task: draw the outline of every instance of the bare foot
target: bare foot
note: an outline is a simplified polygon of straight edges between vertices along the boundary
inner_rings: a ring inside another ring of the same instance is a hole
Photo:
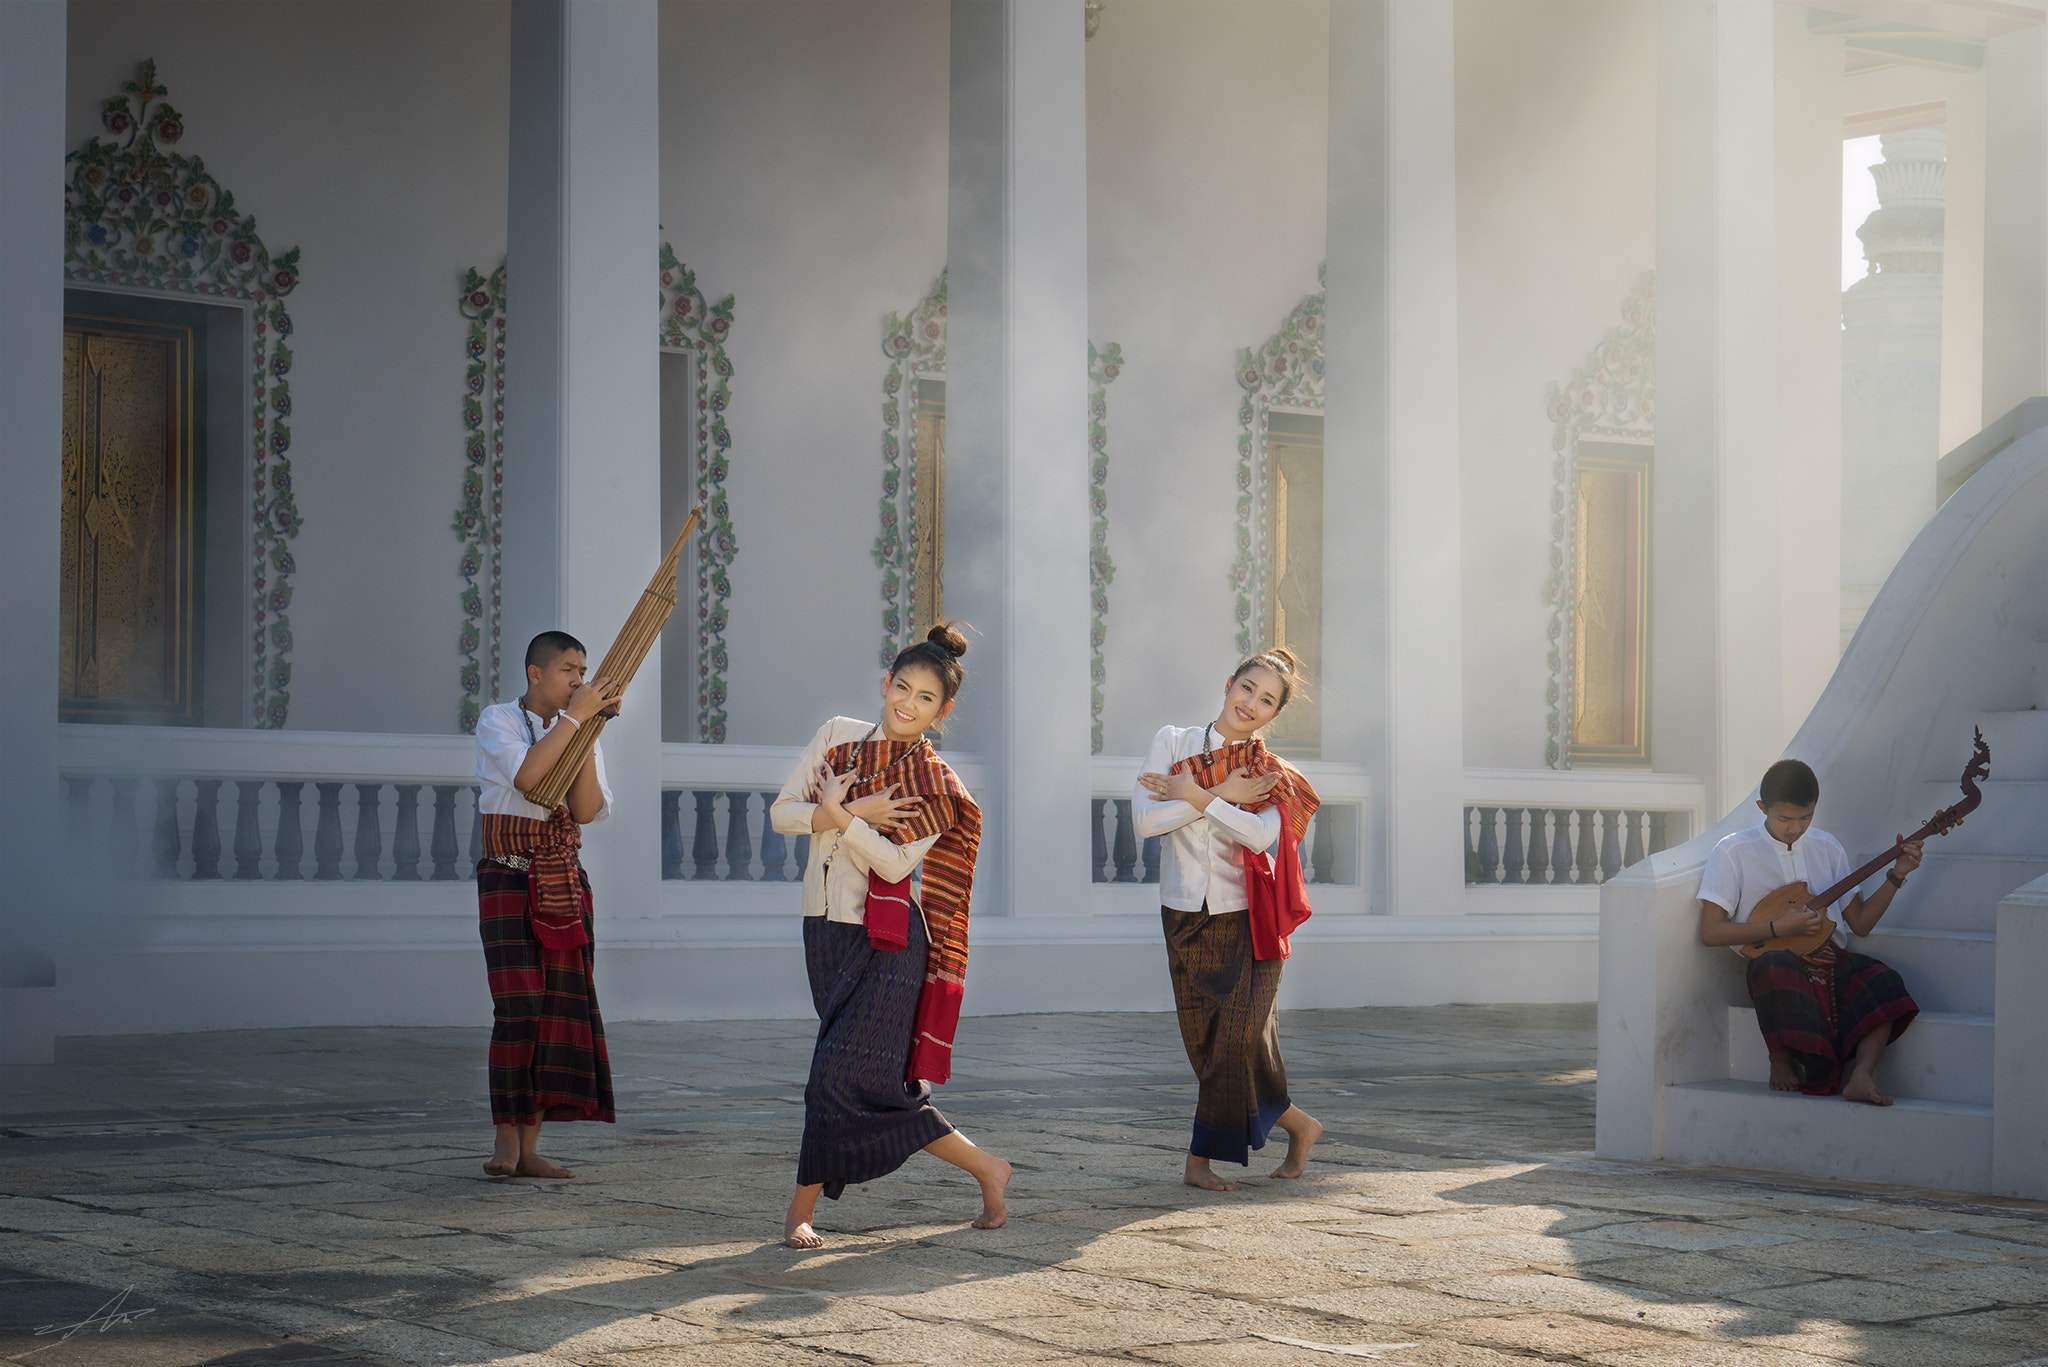
[[[1000,1170],[987,1179],[979,1179],[984,1203],[983,1211],[970,1225],[977,1229],[994,1229],[1002,1227],[1008,1221],[1004,1198],[1005,1192],[1013,1172],[1012,1165],[1002,1159],[991,1159],[993,1168]]]
[[[788,1247],[796,1249],[809,1249],[822,1247],[825,1242],[808,1221],[796,1220],[793,1216],[786,1219],[785,1226],[784,1244]]]
[[[1783,1091],[1798,1091],[1800,1086],[1799,1076],[1788,1055],[1781,1053],[1773,1053],[1770,1057],[1770,1086],[1772,1090]]]
[[[1204,1190],[1223,1192],[1235,1190],[1235,1185],[1213,1172],[1208,1159],[1190,1155],[1186,1161],[1183,1180],[1184,1184]]]
[[[510,1159],[495,1155],[492,1159],[485,1162],[483,1168],[487,1175],[495,1177],[509,1177],[517,1175],[518,1161],[516,1155]]]
[[[1845,1100],[1883,1107],[1892,1106],[1893,1100],[1878,1089],[1871,1076],[1861,1073],[1853,1073],[1842,1086],[1841,1095]]]
[[[574,1172],[542,1158],[536,1154],[524,1154],[518,1161],[514,1175],[558,1179],[569,1179],[577,1176]]]
[[[1289,1137],[1288,1151],[1283,1161],[1271,1174],[1273,1178],[1288,1179],[1300,1177],[1303,1173],[1307,1156],[1324,1131],[1321,1123],[1302,1112],[1294,1127],[1287,1130]]]

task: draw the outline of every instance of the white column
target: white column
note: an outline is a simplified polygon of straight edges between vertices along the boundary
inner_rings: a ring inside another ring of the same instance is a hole
[[[945,608],[974,625],[966,683],[948,745],[986,760],[985,825],[976,881],[976,906],[1015,915],[1074,915],[1087,905],[1090,881],[1084,816],[1090,794],[1088,491],[1086,431],[1087,264],[1085,22],[1082,0],[956,0],[951,9],[948,376]]]
[[[1723,810],[1754,784],[1784,745],[1782,596],[1802,589],[1781,583],[1779,537],[1795,530],[1781,521],[1777,389],[1777,301],[1772,6],[1744,0],[1692,0],[1659,6],[1657,441],[1654,472],[1651,744],[1657,769],[1697,774],[1707,781],[1709,809]]]
[[[57,770],[57,649],[59,625],[60,452],[62,444],[63,208],[66,5],[8,0],[0,6],[0,238],[8,247],[0,256],[0,407],[6,493],[0,500],[0,620],[5,620],[8,645],[0,654],[0,680],[7,696],[6,783],[0,785],[0,865],[12,871],[0,907],[0,1061],[48,1063],[52,1056],[47,1011],[30,1008],[28,994],[60,919],[58,871],[60,793]]]
[[[659,562],[659,400],[656,295],[658,251],[658,77],[654,0],[523,0],[512,8],[513,109],[509,183],[504,647],[508,693],[523,685],[523,649],[532,635],[549,628],[565,629],[586,642],[594,670]],[[608,725],[603,742],[615,810],[609,821],[587,832],[584,861],[592,874],[599,919],[651,914],[659,895],[660,680],[658,651],[641,666],[620,719]]]
[[[1986,104],[1985,147],[1983,374],[1982,421],[1991,424],[2025,399],[2048,394],[2048,29],[2033,27],[1989,40],[1984,70]]]
[[[1409,915],[1454,912],[1462,905],[1462,577],[1458,432],[1454,36],[1449,5],[1373,3],[1332,7],[1329,261],[1325,433],[1325,756],[1366,763],[1374,777],[1365,866],[1370,911]]]

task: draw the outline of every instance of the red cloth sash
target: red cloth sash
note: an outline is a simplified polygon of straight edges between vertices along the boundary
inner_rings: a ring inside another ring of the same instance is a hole
[[[580,828],[565,806],[558,806],[545,821],[512,815],[486,814],[482,817],[485,858],[529,857],[529,916],[536,938],[545,950],[577,950],[590,942],[584,926],[584,899],[579,878]]]
[[[1298,847],[1321,800],[1302,772],[1266,749],[1262,738],[1257,736],[1176,762],[1172,771],[1188,773],[1198,785],[1210,789],[1241,767],[1257,778],[1276,773],[1280,780],[1263,800],[1239,805],[1252,813],[1278,805],[1282,827],[1274,852],[1256,851],[1240,845],[1239,860],[1244,872],[1254,956],[1257,960],[1284,959],[1291,955],[1290,935],[1312,915],[1301,870]]]
[[[918,806],[888,838],[900,845],[938,836],[922,861],[922,908],[928,935],[926,972],[918,1003],[906,1079],[943,1083],[950,1078],[951,1054],[962,1004],[968,948],[968,912],[983,815],[956,775],[926,741],[861,741],[834,746],[825,757],[831,772],[857,774],[845,797],[850,800],[898,787],[898,796],[916,800]],[[907,948],[911,899],[908,879],[891,884],[870,872],[866,924],[871,944],[881,951]]]

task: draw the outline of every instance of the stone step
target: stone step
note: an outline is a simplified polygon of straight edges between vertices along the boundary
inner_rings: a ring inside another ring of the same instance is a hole
[[[1992,1115],[1988,1105],[1903,1099],[1887,1109],[1769,1090],[1767,1083],[1732,1079],[1678,1084],[1670,1087],[1659,1156],[1664,1160],[1795,1172],[1832,1178],[1982,1192],[1991,1189]]]
[[[1981,729],[1990,748],[1992,776],[1999,780],[2048,780],[2048,710],[1990,712],[1979,714],[1972,721]]]
[[[1872,936],[1851,939],[1851,950],[1879,959],[1899,971],[1922,1011],[1990,1015],[1994,1007],[1995,933],[1991,931],[1926,929],[1892,927],[1889,915]]]
[[[1995,928],[1997,903],[2008,893],[2048,872],[2048,857],[2024,859],[1958,854],[1951,838],[1928,842],[1926,862],[1911,877],[1907,888],[1898,894],[1880,925],[1882,931],[1918,930],[1987,932]],[[1876,851],[1849,854],[1858,866]]]
[[[1940,841],[1940,852],[1945,855],[1975,854],[2017,859],[2048,859],[2048,780],[2003,780],[1995,778],[1981,786],[1985,798],[1980,806]],[[1958,800],[1958,789],[1955,781],[1916,783],[1917,802],[1911,804],[1912,810],[1927,815]]]
[[[1942,1012],[1923,1009],[1904,1034],[1889,1046],[1877,1070],[1878,1085],[1897,1100],[1989,1107],[1992,1097],[1993,1017],[1983,1014]],[[1729,1079],[1767,1085],[1769,1076],[1768,1054],[1752,1006],[1729,1006]]]

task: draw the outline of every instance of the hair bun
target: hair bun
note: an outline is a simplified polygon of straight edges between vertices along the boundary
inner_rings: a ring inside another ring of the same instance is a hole
[[[1275,645],[1261,653],[1266,657],[1283,665],[1285,674],[1298,675],[1300,671],[1300,660],[1288,647]]]
[[[941,621],[932,626],[926,637],[928,642],[937,646],[957,659],[967,653],[968,645],[966,638],[952,623]]]

